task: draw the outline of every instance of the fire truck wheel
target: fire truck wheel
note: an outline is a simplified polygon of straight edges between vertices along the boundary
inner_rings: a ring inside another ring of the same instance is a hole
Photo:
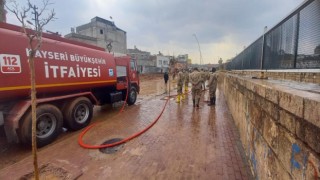
[[[87,126],[90,122],[92,118],[93,112],[93,106],[91,102],[88,98],[84,97],[79,97],[77,98],[72,100],[68,103],[64,109],[63,114],[66,126],[72,130],[78,130],[83,128]]]
[[[36,110],[37,116],[36,130],[37,138],[37,145],[38,147],[42,147],[48,144],[49,144],[55,140],[61,132],[62,127],[63,123],[63,117],[61,112],[56,106],[48,104],[43,104],[45,105],[39,105]],[[29,110],[29,112],[21,119],[20,123],[20,127],[18,131],[19,137],[21,141],[23,144],[32,145],[32,117],[31,110]]]
[[[135,87],[131,87],[128,95],[127,101],[128,105],[132,105],[136,102],[137,96],[137,91]]]

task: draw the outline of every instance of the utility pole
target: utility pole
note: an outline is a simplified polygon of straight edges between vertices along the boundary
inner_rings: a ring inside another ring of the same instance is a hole
[[[196,34],[193,34],[193,35],[195,38],[197,42],[199,50],[200,56],[200,65],[202,65],[202,57],[200,45],[197,37]]]

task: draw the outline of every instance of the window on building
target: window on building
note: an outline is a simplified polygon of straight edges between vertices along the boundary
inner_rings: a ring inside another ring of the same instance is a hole
[[[100,34],[103,34],[103,29],[100,29]]]
[[[162,65],[162,60],[157,61],[159,62],[159,65]]]

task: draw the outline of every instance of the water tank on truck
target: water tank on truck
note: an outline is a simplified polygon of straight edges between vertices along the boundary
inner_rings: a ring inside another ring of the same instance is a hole
[[[36,51],[34,60],[35,64],[37,100],[37,138],[38,146],[43,146],[48,144],[55,140],[61,132],[63,126],[71,130],[78,130],[87,126],[90,122],[92,118],[94,105],[98,105],[111,104],[120,101],[124,101],[128,93],[127,103],[131,105],[135,103],[139,92],[139,78],[136,66],[136,61],[127,56],[121,57],[114,57],[112,54],[106,53],[104,49],[90,45],[65,39],[54,35],[47,34],[43,34],[42,45],[40,49]],[[4,129],[7,138],[9,142],[19,142],[30,145],[31,143],[31,113],[30,90],[30,73],[28,61],[29,50],[27,37],[22,32],[20,27],[3,23],[0,23],[0,34],[1,38],[0,45],[0,128]]]

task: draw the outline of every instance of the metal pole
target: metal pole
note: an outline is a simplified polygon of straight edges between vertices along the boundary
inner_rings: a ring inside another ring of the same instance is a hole
[[[262,70],[263,69],[264,57],[264,52],[265,38],[265,34],[267,30],[267,26],[265,26],[264,29],[263,37],[262,42],[262,49],[261,58],[261,62],[260,69]]]
[[[200,45],[198,40],[196,34],[193,34],[193,35],[195,38],[198,44],[200,55],[200,65],[202,65],[202,57]]]
[[[267,30],[267,26],[265,26],[264,29],[263,37],[262,42],[262,46],[261,61],[260,69],[261,69],[260,75],[260,79],[264,79],[266,78],[264,73],[263,70],[264,66],[263,68],[264,60],[264,51],[265,39],[265,35]]]
[[[300,31],[299,33],[300,29],[300,12],[298,12],[297,15],[296,31],[295,38],[295,44],[294,55],[294,59],[293,68],[296,69],[297,59],[298,53],[299,35]]]

